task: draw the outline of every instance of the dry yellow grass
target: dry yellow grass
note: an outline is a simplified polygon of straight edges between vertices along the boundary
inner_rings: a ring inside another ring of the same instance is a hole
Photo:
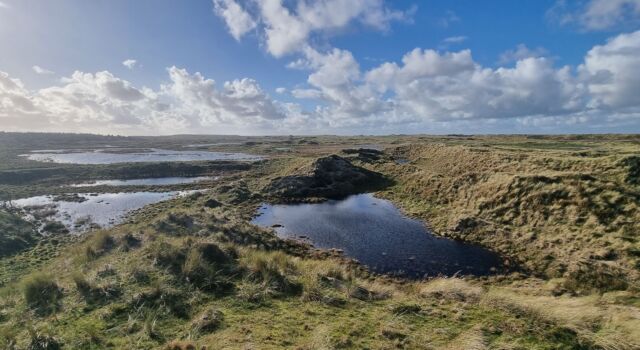
[[[385,163],[374,165],[373,169],[389,174],[397,184],[380,194],[400,205],[408,214],[425,220],[440,234],[476,242],[502,252],[518,261],[524,267],[550,277],[564,277],[568,279],[567,288],[579,290],[601,289],[625,289],[638,284],[639,276],[636,266],[640,266],[640,189],[628,179],[633,170],[626,160],[632,150],[640,151],[639,147],[617,146],[625,152],[614,151],[615,147],[602,143],[597,154],[558,149],[505,149],[476,142],[465,146],[441,144],[403,146],[393,151],[397,157],[411,160],[409,164],[400,166]]]

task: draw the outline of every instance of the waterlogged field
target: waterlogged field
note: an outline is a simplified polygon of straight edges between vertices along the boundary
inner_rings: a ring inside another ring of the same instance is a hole
[[[0,349],[37,349],[42,343],[53,349],[239,349],[336,349],[640,349],[640,272],[639,211],[640,137],[634,135],[500,136],[263,137],[211,136],[129,137],[81,135],[0,133],[0,274]]]
[[[50,195],[25,198],[13,201],[9,204],[22,211],[24,216],[41,224],[40,231],[47,233],[47,226],[54,222],[61,223],[69,232],[84,232],[90,229],[107,228],[123,221],[130,212],[150,204],[189,194],[189,191],[180,192],[174,191],[172,192],[133,192],[111,193],[74,194],[68,198]]]

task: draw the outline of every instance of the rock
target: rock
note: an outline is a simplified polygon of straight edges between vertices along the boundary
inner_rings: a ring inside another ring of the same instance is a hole
[[[265,187],[264,191],[273,196],[293,198],[315,197],[332,198],[340,198],[353,194],[378,187],[385,183],[384,177],[380,174],[351,164],[348,160],[336,155],[320,158],[313,162],[310,167],[304,174],[281,177],[274,179],[270,184]]]

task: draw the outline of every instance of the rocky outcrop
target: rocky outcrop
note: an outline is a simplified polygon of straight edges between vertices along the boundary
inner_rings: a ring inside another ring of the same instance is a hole
[[[319,197],[328,198],[340,198],[348,195],[378,188],[384,185],[385,179],[381,174],[353,165],[348,160],[336,155],[332,155],[315,160],[308,169],[301,174],[279,177],[271,181],[264,190],[268,195],[289,198]]]

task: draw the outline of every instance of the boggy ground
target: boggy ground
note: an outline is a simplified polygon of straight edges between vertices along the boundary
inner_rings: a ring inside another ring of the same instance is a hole
[[[585,139],[506,137],[451,137],[392,137],[373,140],[385,147],[385,153],[340,151],[362,142],[357,139],[313,138],[314,145],[294,142],[289,151],[226,177],[208,192],[148,206],[122,225],[74,239],[51,237],[0,261],[9,278],[0,292],[0,349],[98,349],[109,348],[190,349],[205,346],[209,349],[327,349],[342,348],[365,349],[635,349],[640,347],[640,318],[637,281],[637,162],[638,140],[634,137],[589,137]],[[261,200],[277,200],[281,194],[270,192],[273,182],[288,176],[313,176],[315,159],[335,153],[357,165],[386,176],[378,194],[398,204],[410,215],[426,219],[437,233],[475,241],[502,252],[526,271],[503,276],[476,278],[438,278],[427,281],[400,281],[368,274],[363,268],[333,253],[316,251],[300,243],[279,240],[272,231],[253,226],[249,222]],[[26,262],[8,268],[9,260]]]

